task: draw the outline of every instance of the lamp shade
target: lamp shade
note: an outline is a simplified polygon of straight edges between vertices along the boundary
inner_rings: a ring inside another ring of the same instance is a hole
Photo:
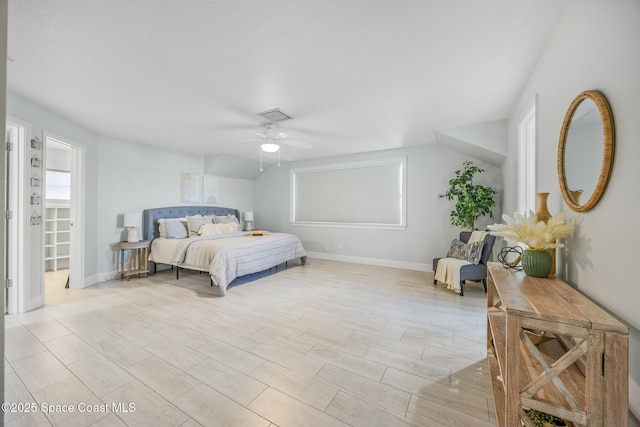
[[[251,211],[247,212],[244,212],[244,221],[253,221],[254,219],[254,213]]]
[[[123,224],[125,228],[131,228],[140,227],[142,224],[142,217],[141,213],[125,213],[124,216]]]

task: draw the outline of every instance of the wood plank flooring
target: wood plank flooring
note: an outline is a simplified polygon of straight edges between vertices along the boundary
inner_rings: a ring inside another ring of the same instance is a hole
[[[46,307],[20,315],[8,315],[5,319],[5,401],[35,404],[38,410],[29,413],[5,412],[5,426],[292,426],[494,426],[495,420],[486,356],[486,297],[481,284],[468,283],[464,298],[433,283],[431,273],[310,259],[306,266],[295,265],[228,290],[226,297],[219,297],[215,288],[208,287],[208,275],[184,271],[178,281],[169,270],[145,278],[107,282],[82,290],[59,290]],[[42,405],[74,405],[75,412],[42,413]]]

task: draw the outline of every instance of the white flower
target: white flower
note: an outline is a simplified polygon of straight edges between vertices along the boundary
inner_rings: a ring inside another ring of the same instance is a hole
[[[538,221],[534,213],[530,212],[525,216],[515,212],[513,219],[506,214],[502,217],[506,224],[495,224],[488,226],[492,235],[505,237],[508,240],[521,242],[527,245],[532,249],[545,249],[550,248],[563,247],[564,245],[555,241],[569,235],[574,231],[574,223],[565,223],[563,214],[561,213],[549,219],[548,224],[542,221]]]

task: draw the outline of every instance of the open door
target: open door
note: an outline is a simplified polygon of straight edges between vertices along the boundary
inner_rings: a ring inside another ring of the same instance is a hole
[[[59,194],[47,196],[46,214],[51,226],[45,232],[45,269],[68,268],[68,279],[67,284],[70,289],[79,289],[84,287],[84,146],[46,132],[45,133],[45,144],[47,148],[47,156],[45,160],[45,164],[48,181],[47,185],[48,191],[55,191],[50,180],[67,174],[68,186],[65,190],[64,201]],[[51,154],[57,152],[62,155],[55,159]],[[55,147],[55,151],[49,149]]]
[[[32,277],[31,260],[37,264],[38,259],[32,259],[28,250],[32,234],[38,240],[39,230],[38,225],[30,226],[30,215],[26,192],[29,185],[42,185],[38,172],[34,171],[32,176],[28,177],[28,163],[27,154],[31,152],[28,142],[31,131],[29,124],[11,117],[7,117],[6,126],[6,139],[7,145],[6,160],[7,176],[6,195],[7,216],[6,233],[6,277],[10,285],[5,291],[5,309],[7,313],[21,313],[38,307],[44,303],[44,288],[40,286],[36,276]]]

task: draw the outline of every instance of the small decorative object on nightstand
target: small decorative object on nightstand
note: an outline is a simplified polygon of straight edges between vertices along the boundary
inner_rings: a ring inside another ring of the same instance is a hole
[[[149,273],[148,264],[148,259],[150,242],[148,239],[135,242],[119,242],[119,249],[120,253],[119,260],[119,272],[121,279],[127,278],[128,281],[131,276],[145,276]]]

